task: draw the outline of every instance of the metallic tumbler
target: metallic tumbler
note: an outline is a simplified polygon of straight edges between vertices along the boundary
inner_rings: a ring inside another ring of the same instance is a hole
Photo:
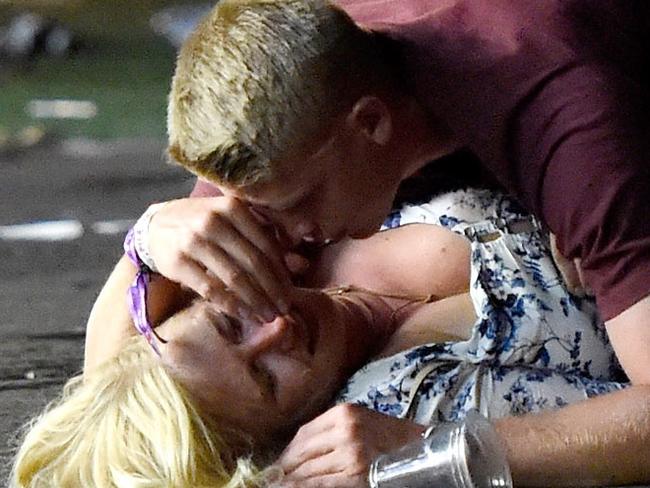
[[[473,410],[462,423],[441,423],[421,440],[410,444],[395,452],[378,457],[373,463],[369,472],[369,483],[371,488],[512,488],[512,481],[504,450],[496,432],[488,420]]]

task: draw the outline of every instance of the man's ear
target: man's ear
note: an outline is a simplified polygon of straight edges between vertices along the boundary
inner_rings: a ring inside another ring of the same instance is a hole
[[[378,145],[386,145],[390,140],[392,136],[392,117],[391,112],[387,104],[382,100],[375,96],[364,96],[356,101],[348,115],[346,122],[353,133],[359,134]]]

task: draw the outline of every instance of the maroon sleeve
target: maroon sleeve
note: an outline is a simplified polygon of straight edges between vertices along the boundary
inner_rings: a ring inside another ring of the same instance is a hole
[[[595,292],[602,317],[608,321],[650,294],[650,154],[648,141],[650,130],[642,87],[618,72],[599,65],[572,66],[550,80],[522,110],[515,130],[513,157],[517,156],[519,173],[517,178],[528,193],[539,195],[533,206],[557,235],[559,250],[569,258],[580,258],[587,283]],[[532,171],[539,183],[530,180],[526,189],[526,171]]]
[[[190,195],[191,198],[200,197],[208,197],[221,196],[222,194],[219,189],[215,186],[204,180],[198,177],[196,183]]]

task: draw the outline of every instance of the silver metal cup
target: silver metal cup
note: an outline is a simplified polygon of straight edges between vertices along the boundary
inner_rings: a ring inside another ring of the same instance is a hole
[[[463,423],[444,423],[437,426],[429,436],[422,440],[408,445],[395,452],[378,457],[372,465],[369,472],[369,483],[372,488],[512,488],[512,481],[504,450],[492,425],[477,412],[470,412]]]

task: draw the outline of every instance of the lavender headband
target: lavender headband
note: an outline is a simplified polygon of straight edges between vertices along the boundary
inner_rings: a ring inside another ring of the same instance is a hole
[[[127,300],[131,317],[134,323],[136,330],[144,337],[154,350],[158,356],[162,356],[157,342],[166,343],[154,330],[148,318],[146,304],[148,290],[148,286],[151,276],[151,270],[140,258],[136,250],[135,243],[135,231],[132,227],[127,234],[124,241],[124,251],[133,264],[137,267],[138,271],[134,280],[127,291]]]

